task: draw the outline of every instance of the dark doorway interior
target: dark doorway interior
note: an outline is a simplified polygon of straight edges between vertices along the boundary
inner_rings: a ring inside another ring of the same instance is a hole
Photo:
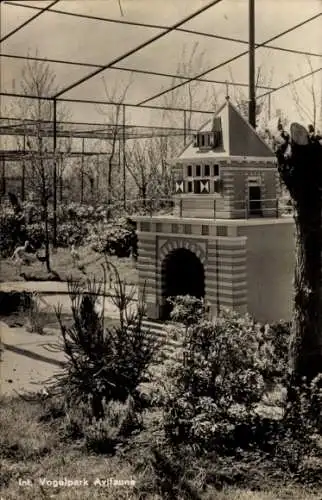
[[[162,319],[168,319],[171,311],[171,305],[167,303],[167,298],[182,295],[189,295],[199,298],[203,298],[205,294],[205,284],[204,269],[203,265],[197,256],[191,251],[184,249],[177,249],[169,254],[164,261],[163,266],[163,304]]]
[[[262,214],[261,190],[260,186],[249,186],[249,215],[252,216],[261,216]]]

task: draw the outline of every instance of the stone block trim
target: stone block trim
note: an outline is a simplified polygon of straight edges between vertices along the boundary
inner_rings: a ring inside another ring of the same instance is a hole
[[[177,249],[186,249],[190,251],[196,255],[204,266],[206,259],[205,253],[203,250],[198,244],[193,241],[184,238],[180,239],[174,238],[176,239],[169,239],[166,243],[162,245],[159,251],[159,260],[161,265],[168,254]]]
[[[145,284],[145,290],[148,295],[147,303],[148,309],[155,316],[164,302],[162,297],[165,280],[163,273],[163,263],[172,252],[178,249],[185,249],[193,253],[204,266],[205,278],[205,300],[210,304],[211,310],[215,311],[219,308],[227,308],[247,310],[247,277],[246,260],[247,256],[246,245],[247,238],[243,236],[223,236],[224,230],[228,226],[224,225],[218,231],[222,236],[216,236],[218,225],[214,226],[214,235],[203,236],[178,234],[150,234],[143,232],[139,232],[139,253],[138,258],[139,286],[141,290]]]
[[[207,261],[207,266],[205,272],[206,299],[218,308],[232,308],[241,307],[245,308],[247,305],[247,270],[246,263],[247,261],[246,238],[217,238],[209,241]]]

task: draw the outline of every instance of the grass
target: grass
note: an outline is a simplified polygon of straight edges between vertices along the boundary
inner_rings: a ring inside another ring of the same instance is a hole
[[[66,438],[64,417],[45,419],[44,402],[37,400],[33,402],[20,398],[1,398],[0,403],[0,457],[2,465],[0,469],[0,484],[2,484],[2,496],[6,499],[45,499],[49,498],[89,500],[93,498],[118,499],[163,499],[152,492],[142,496],[142,484],[149,486],[155,479],[148,468],[137,470],[137,465],[147,453],[147,447],[151,437],[151,426],[142,431],[140,435],[133,439],[132,452],[123,451],[113,456],[96,455],[88,452],[82,440],[73,440]],[[264,491],[255,491],[250,487],[245,489],[228,486],[219,491],[212,487],[200,488],[198,478],[193,486],[197,491],[197,498],[205,500],[321,500],[322,492],[303,488],[292,484],[287,485],[273,484]],[[56,480],[65,478],[75,480],[85,478],[89,486],[57,487],[41,484],[41,480]],[[104,479],[135,480],[137,489],[130,486],[101,486],[93,484],[96,478]],[[31,482],[29,486],[22,486],[18,479]],[[160,416],[150,414],[148,418],[158,420]]]
[[[88,248],[82,247],[78,249],[80,256],[80,266],[84,265],[86,276],[74,265],[69,249],[58,248],[56,252],[51,251],[51,264],[52,268],[60,277],[65,282],[70,275],[75,279],[84,279],[84,277],[94,277],[98,280],[102,280],[102,269],[101,265],[104,261],[103,256],[95,252]],[[3,282],[10,281],[22,281],[25,279],[19,275],[20,271],[28,276],[34,276],[40,279],[44,279],[47,274],[45,265],[37,260],[30,265],[23,265],[20,270],[11,258],[1,260],[0,280]],[[133,284],[137,284],[138,280],[137,270],[131,258],[118,258],[113,256],[108,258],[117,268],[120,274],[121,279]]]

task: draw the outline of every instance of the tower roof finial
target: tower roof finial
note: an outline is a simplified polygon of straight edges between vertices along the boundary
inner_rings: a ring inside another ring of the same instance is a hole
[[[226,82],[226,96],[225,98],[228,102],[230,98],[229,93],[229,84],[227,79]]]

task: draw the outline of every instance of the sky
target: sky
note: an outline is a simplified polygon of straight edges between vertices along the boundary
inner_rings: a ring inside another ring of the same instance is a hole
[[[1,44],[1,54],[20,55],[38,55],[45,58],[62,59],[94,64],[106,64],[159,33],[160,29],[117,24],[77,18],[69,15],[47,11]],[[171,73],[177,73],[179,63],[187,62],[195,46],[196,51],[191,63],[185,67],[185,75],[190,76],[212,67],[246,50],[248,45],[179,32],[173,32],[118,63],[119,67]],[[62,0],[53,7],[64,12],[106,17],[118,20],[148,23],[169,26],[210,2],[210,0],[119,0]],[[106,87],[109,94],[116,98],[131,81],[125,99],[126,103],[137,103],[171,86],[172,78],[134,74],[111,68],[65,94],[66,98],[106,100]],[[261,43],[308,18],[322,12],[322,0],[256,0],[256,23],[255,38],[257,43]],[[248,0],[223,0],[183,26],[187,29],[248,41]],[[312,56],[309,62],[306,56],[262,48],[256,49],[256,71],[260,70],[263,85],[276,87],[313,69],[322,68],[322,57]],[[290,120],[307,121],[313,113],[312,84],[316,95],[319,120],[321,117],[321,91],[322,71],[314,76],[272,94],[271,99],[271,117],[280,109]],[[322,15],[304,26],[272,42],[272,45],[322,54]],[[31,7],[45,7],[51,2],[45,1],[1,2],[1,38],[36,13]],[[209,73],[205,77],[210,79],[248,83],[248,56],[244,55],[230,64]],[[2,92],[19,91],[23,61],[1,57],[1,88]],[[193,108],[214,111],[214,103],[211,97],[215,94],[220,105],[227,92],[227,86],[214,84],[200,84],[194,96]],[[93,71],[93,68],[50,63],[60,90]],[[73,120],[98,122],[106,119],[96,105],[72,104],[69,108]],[[133,108],[127,110],[127,123],[147,125],[161,123],[161,113],[149,110],[137,110]],[[176,93],[175,102],[182,104],[187,103],[187,85]],[[247,99],[247,87],[239,88],[228,85],[228,92],[233,100],[241,89]],[[182,120],[182,113],[171,115],[177,124]],[[151,104],[158,106],[164,103],[164,98],[152,100]],[[301,111],[294,99],[294,89],[300,98]],[[2,111],[9,103],[9,99],[1,97]],[[258,90],[258,95],[264,91]]]

